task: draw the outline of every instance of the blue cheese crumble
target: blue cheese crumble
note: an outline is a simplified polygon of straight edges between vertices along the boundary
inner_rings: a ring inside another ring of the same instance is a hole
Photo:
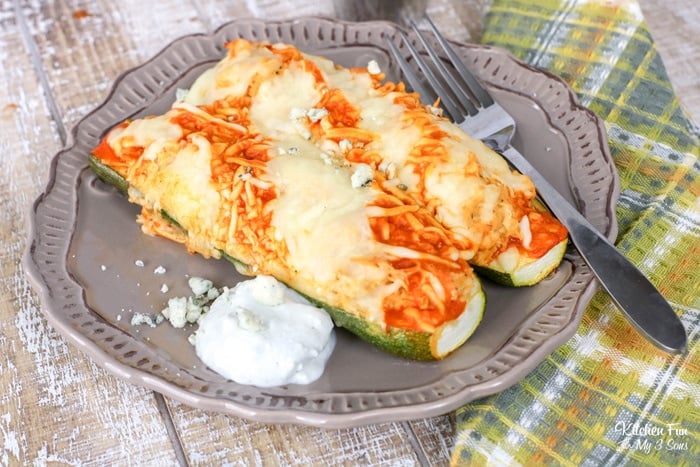
[[[153,316],[149,314],[137,312],[133,314],[130,322],[132,326],[145,325],[154,328],[163,321],[164,317],[160,314]],[[121,315],[119,315],[117,320],[121,320]]]
[[[175,98],[177,102],[181,102],[185,100],[186,97],[189,92],[189,89],[181,88],[177,88],[175,92]]]
[[[353,146],[353,144],[351,140],[347,139],[342,139],[338,142],[339,150],[344,153],[345,153],[351,150]]]
[[[213,286],[212,280],[205,279],[198,277],[192,277],[188,280],[188,284],[192,292],[196,296],[201,296],[207,293]]]
[[[360,188],[366,186],[372,182],[374,178],[374,173],[372,168],[367,164],[362,163],[356,165],[355,170],[351,177],[351,183],[353,188]]]
[[[315,122],[314,123],[319,121],[328,115],[328,113],[327,109],[323,108],[312,108],[307,111],[307,116],[311,122]]]
[[[306,109],[298,107],[294,107],[290,109],[289,116],[290,120],[299,121],[308,118],[312,122],[316,123],[328,115],[328,110],[322,107],[316,108],[317,107]]]
[[[198,277],[192,277],[188,280],[188,284],[193,295],[186,297],[175,297],[168,300],[167,307],[161,311],[161,315],[170,322],[171,325],[176,328],[182,328],[188,323],[193,324],[198,322],[201,318],[209,309],[210,303],[218,297],[221,293],[213,284],[211,280],[205,279]]]

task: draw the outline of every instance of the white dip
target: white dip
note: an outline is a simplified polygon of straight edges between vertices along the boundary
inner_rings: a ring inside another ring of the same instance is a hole
[[[196,352],[199,358],[214,371],[238,383],[266,387],[288,384],[309,384],[320,377],[335,345],[334,324],[326,312],[310,304],[305,298],[270,276],[259,276],[254,279],[239,283],[232,289],[227,289],[213,302],[209,311],[201,318],[195,340]]]

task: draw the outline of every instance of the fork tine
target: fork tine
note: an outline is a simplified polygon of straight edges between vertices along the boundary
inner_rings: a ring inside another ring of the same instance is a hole
[[[413,91],[418,93],[423,98],[423,102],[428,105],[432,105],[436,101],[438,97],[434,90],[428,86],[425,86],[416,74],[393,41],[387,38],[387,42],[390,49],[405,77]]]
[[[433,47],[429,43],[414,21],[410,21],[413,30],[419,39],[423,47],[431,58],[436,68],[445,82],[452,92],[452,94],[463,108],[462,114],[467,114],[471,116],[477,114],[477,109],[473,102],[471,97],[464,90],[464,86],[459,84],[452,73],[447,68]],[[464,116],[461,114],[460,119]]]
[[[446,90],[433,70],[428,64],[420,55],[416,48],[412,45],[405,33],[400,32],[405,45],[418,65],[425,75],[428,82],[440,99],[441,104],[454,120],[462,120],[463,114],[459,108],[459,104],[455,102],[447,90]],[[411,71],[415,77],[415,72]]]
[[[467,68],[454,50],[440,33],[430,18],[426,15],[427,21],[433,33],[444,50],[447,54],[451,62],[458,72],[458,74],[464,81],[465,85],[479,102],[482,107],[488,107],[494,103],[493,99],[474,76]]]

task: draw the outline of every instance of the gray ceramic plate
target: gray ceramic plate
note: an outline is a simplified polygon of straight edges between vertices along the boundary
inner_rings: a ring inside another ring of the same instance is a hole
[[[432,416],[445,413],[473,399],[501,391],[521,379],[548,355],[573,335],[595,288],[592,275],[573,250],[553,275],[534,288],[510,289],[485,283],[488,300],[484,321],[474,335],[461,349],[440,363],[416,363],[387,355],[342,331],[324,376],[312,384],[261,389],[227,381],[200,363],[187,339],[192,330],[178,330],[164,324],[155,328],[129,325],[133,312],[157,313],[170,297],[187,294],[186,276],[206,276],[221,286],[235,284],[240,278],[229,263],[188,255],[180,245],[141,234],[135,219],[138,210],[87,170],[87,157],[106,130],[127,118],[162,112],[173,101],[176,88],[187,88],[199,73],[223,56],[223,44],[236,37],[294,43],[304,51],[324,55],[346,66],[364,66],[374,58],[391,78],[398,78],[397,68],[386,49],[386,38],[400,44],[396,26],[388,23],[344,23],[315,17],[286,21],[243,20],[229,23],[210,35],[187,36],[172,43],[150,61],[120,76],[107,100],[77,125],[68,146],[54,157],[47,191],[33,205],[25,267],[41,294],[44,311],[50,323],[99,364],[116,375],[199,408],[223,412],[260,421],[340,427]],[[594,115],[577,104],[571,90],[558,79],[520,63],[502,50],[480,46],[456,44],[461,56],[486,82],[502,105],[514,115],[520,129],[515,143],[595,225],[612,238],[617,234],[614,207],[618,194],[618,180],[607,148],[604,128]],[[166,274],[154,274],[156,266],[164,266]],[[170,287],[166,294],[159,291],[164,283]]]

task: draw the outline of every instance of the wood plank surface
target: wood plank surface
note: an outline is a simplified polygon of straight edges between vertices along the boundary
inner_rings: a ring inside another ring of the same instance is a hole
[[[420,465],[421,454],[415,451],[404,424],[398,423],[379,424],[349,429],[327,429],[293,425],[279,425],[250,422],[239,418],[198,410],[171,400],[169,404],[188,462],[194,465],[219,464],[227,460],[235,459],[243,465],[364,465],[379,465],[393,463],[397,465]],[[450,457],[442,457],[439,463],[443,463]]]
[[[117,75],[147,60],[175,38],[191,33],[211,31],[225,22],[242,17],[284,18],[312,14],[357,19],[337,1],[267,0],[228,1],[206,0],[147,2],[132,0],[114,2],[107,0],[0,0],[0,117],[0,305],[0,417],[0,465],[109,465],[113,464],[182,465],[447,465],[454,445],[454,418],[449,415],[408,422],[379,424],[350,429],[332,430],[291,425],[262,424],[193,408],[116,378],[96,365],[51,328],[41,312],[42,303],[27,281],[20,261],[26,247],[26,217],[33,202],[45,187],[51,158],[68,142],[71,128],[106,97]],[[640,0],[680,97],[697,119],[700,114],[700,42],[696,40],[700,15],[695,0]],[[404,0],[411,5],[425,8],[448,38],[476,41],[480,37],[484,0]]]
[[[111,377],[71,346],[49,326],[40,311],[40,305],[19,264],[26,242],[25,220],[32,202],[45,186],[50,158],[64,144],[65,124],[52,116],[50,90],[43,88],[33,53],[9,53],[27,49],[26,32],[30,26],[6,14],[0,20],[0,82],[3,86],[0,103],[2,169],[0,175],[1,231],[0,275],[0,388],[0,465],[104,463],[118,459],[169,464],[176,460],[160,413],[151,392]],[[0,12],[14,12],[15,5],[4,0],[0,5]],[[133,443],[134,433],[139,433],[140,443]]]

